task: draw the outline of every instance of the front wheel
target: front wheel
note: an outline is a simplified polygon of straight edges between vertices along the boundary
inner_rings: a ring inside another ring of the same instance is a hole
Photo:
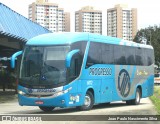
[[[52,110],[56,107],[51,107],[39,106],[39,108],[45,112],[49,112],[54,111]]]
[[[93,106],[94,104],[94,99],[93,94],[89,91],[88,90],[85,96],[84,105],[83,106],[79,106],[78,109],[84,111],[90,110]]]

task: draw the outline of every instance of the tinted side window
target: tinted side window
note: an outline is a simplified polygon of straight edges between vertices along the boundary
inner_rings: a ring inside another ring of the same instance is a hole
[[[125,65],[126,63],[125,51],[125,47],[124,46],[120,46],[116,45],[114,47],[114,60],[115,64],[121,65]]]
[[[129,65],[135,65],[136,64],[135,59],[135,48],[133,47],[127,47],[129,46],[125,47],[126,60],[126,64]]]
[[[87,42],[83,41],[78,41],[80,42],[76,42],[71,45],[71,50],[79,49],[80,51],[80,53],[83,57],[84,55],[84,54],[86,47]]]
[[[66,71],[68,72],[67,75],[68,79],[67,77],[67,82],[70,82],[77,78],[79,76],[81,68],[84,55],[86,47],[87,42],[83,41],[78,41],[80,42],[76,42],[72,44],[71,45],[71,49],[70,51],[77,49],[81,50],[80,51],[80,52],[74,55],[73,56],[71,61],[71,65],[69,69]]]
[[[91,42],[90,44],[88,56],[87,60],[86,67],[87,68],[95,64],[101,64],[101,44],[99,43]]]
[[[102,50],[102,63],[105,64],[113,64],[114,63],[113,56],[113,45],[106,44],[102,44],[101,48]]]
[[[135,58],[136,60],[136,65],[143,65],[143,55],[142,48],[135,48],[136,50]]]
[[[77,60],[75,60],[79,63],[78,64],[76,63],[72,63],[75,64],[77,64],[78,67],[79,69],[78,68],[79,72],[78,70],[78,76],[80,74],[80,70],[82,65],[82,63],[84,56],[85,51],[87,42],[83,41],[78,41],[80,42],[76,42],[71,45],[71,50],[79,49],[80,50],[79,55],[78,59],[79,57],[79,61]],[[76,65],[73,65],[74,69],[76,66]],[[74,72],[74,74],[75,74],[75,73]]]
[[[143,56],[143,66],[148,66],[148,59],[147,55],[148,57],[147,52],[148,50],[144,48],[142,50],[143,54],[142,58]]]
[[[148,66],[153,64],[154,62],[154,53],[153,49],[146,49],[146,50],[147,64]]]

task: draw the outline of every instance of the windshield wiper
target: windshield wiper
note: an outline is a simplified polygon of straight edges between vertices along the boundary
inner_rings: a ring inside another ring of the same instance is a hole
[[[34,75],[30,76],[29,82],[33,80],[35,78],[39,78],[40,74],[32,74]]]
[[[39,74],[35,74],[31,76],[29,77],[37,77],[41,75]]]

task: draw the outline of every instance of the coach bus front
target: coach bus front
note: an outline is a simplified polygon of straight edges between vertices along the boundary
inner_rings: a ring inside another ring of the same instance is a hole
[[[80,54],[79,49],[77,49],[70,45],[54,45],[42,46],[34,45],[36,46],[30,45],[26,45],[24,50],[23,52],[20,69],[18,88],[18,97],[19,103],[20,105],[35,106],[39,106],[42,110],[46,111],[50,111],[51,110],[55,107],[64,107],[71,106],[70,104],[69,106],[69,101],[70,97],[68,93],[71,90],[76,90],[76,88],[69,82],[73,82],[74,79],[76,79],[80,72],[80,70],[82,63],[82,58],[83,58]],[[77,45],[75,46],[79,46],[81,45]]]

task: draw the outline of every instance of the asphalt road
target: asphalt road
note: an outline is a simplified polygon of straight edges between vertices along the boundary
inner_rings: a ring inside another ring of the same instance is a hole
[[[82,117],[80,121],[67,121],[59,122],[61,121],[56,121],[56,124],[63,123],[63,124],[78,123],[88,123],[97,124],[97,122],[89,121],[82,122],[86,114],[87,115],[127,115],[156,115],[157,113],[155,110],[154,106],[151,101],[147,98],[143,98],[145,99],[141,99],[141,101],[140,105],[126,105],[125,102],[114,102],[109,105],[103,104],[95,105],[93,109],[89,111],[79,111],[75,108],[69,108],[65,109],[57,108],[52,112],[48,113],[45,113],[38,108],[38,107],[20,106],[19,106],[17,101],[16,99],[7,103],[1,103],[0,106],[0,114],[3,115],[9,114],[20,115],[26,114],[31,115],[31,114],[36,115],[48,114],[49,116],[54,115],[62,115],[63,119],[68,117],[65,115],[77,115],[76,118]],[[149,121],[149,122],[144,121],[138,122],[129,121],[125,121],[125,123],[144,123],[144,124],[148,123],[152,124],[154,122]],[[111,121],[101,121],[99,122],[97,119],[98,123],[109,123]],[[119,121],[119,122],[112,121],[111,123],[124,123],[123,121]],[[43,123],[54,123],[50,121],[51,122],[43,122]],[[160,123],[160,121],[158,122],[155,121],[154,123]],[[5,122],[5,124],[10,123],[12,122]],[[42,123],[42,122],[37,122],[39,123],[38,124]],[[20,122],[19,122],[20,124],[22,123]],[[2,123],[1,121],[0,124]],[[36,122],[31,122],[34,123]],[[87,119],[87,116],[86,117]]]
[[[48,113],[46,113],[42,111],[37,107],[23,106],[19,106],[19,105],[16,99],[7,103],[4,103],[0,104],[0,114],[58,114],[77,115],[82,114],[103,115],[136,115],[137,113],[140,115],[155,115],[156,113],[154,106],[148,98],[143,98],[145,99],[141,99],[141,101],[140,105],[126,105],[125,102],[114,102],[109,105],[105,104],[103,104],[95,105],[93,109],[89,111],[79,111],[75,108],[69,108],[65,109],[57,108],[52,112]]]

